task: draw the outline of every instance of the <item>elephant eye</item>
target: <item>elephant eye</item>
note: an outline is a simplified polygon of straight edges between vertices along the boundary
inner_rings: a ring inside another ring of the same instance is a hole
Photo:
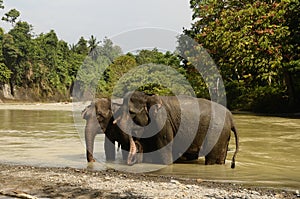
[[[134,112],[130,110],[129,111],[129,115],[130,113],[131,117],[135,115],[135,112]]]
[[[97,115],[102,118],[105,118],[104,114],[100,112],[98,112]]]

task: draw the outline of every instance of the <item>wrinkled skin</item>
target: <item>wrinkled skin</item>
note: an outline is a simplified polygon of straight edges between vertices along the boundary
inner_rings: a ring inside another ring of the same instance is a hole
[[[92,103],[86,107],[82,112],[82,118],[86,120],[85,133],[86,151],[87,162],[95,162],[95,160],[93,156],[94,147],[94,143],[95,137],[97,134],[103,133],[99,124],[96,116],[95,107],[93,103]]]
[[[131,126],[131,135],[138,137],[145,136],[148,138],[141,138],[139,141],[143,147],[144,153],[144,159],[149,159],[155,163],[170,164],[177,159],[186,160],[193,160],[198,159],[199,155],[205,155],[205,165],[218,164],[225,164],[231,132],[233,130],[236,141],[236,150],[233,156],[231,167],[235,168],[235,159],[238,149],[238,137],[236,128],[233,122],[232,114],[223,106],[205,99],[200,99],[188,97],[183,97],[183,102],[185,109],[181,112],[181,105],[176,97],[167,97],[149,96],[140,92],[135,92],[125,97],[122,109],[122,115],[119,119],[119,123],[123,129],[125,123],[129,129],[127,122],[130,118],[134,121],[134,125],[145,126],[152,124],[151,130],[140,129],[135,126]],[[166,118],[161,114],[157,114],[162,110],[162,106],[166,114]],[[152,130],[159,132],[154,135],[148,136],[144,134],[151,134]],[[190,127],[196,125],[194,134]],[[186,125],[180,126],[181,121],[185,121]],[[161,150],[157,153],[151,153],[158,150]],[[216,139],[216,131],[219,133]],[[135,148],[130,145],[130,149]],[[130,150],[130,154],[135,152]],[[198,124],[193,123],[195,120]],[[148,158],[147,152],[150,154]]]
[[[85,138],[87,150],[87,162],[94,162],[95,160],[93,157],[94,146],[94,142],[96,134],[104,132],[105,136],[104,147],[106,158],[107,161],[114,161],[116,152],[115,149],[115,143],[117,142],[119,147],[121,147],[123,159],[126,160],[128,156],[128,153],[130,145],[130,141],[131,137],[122,131],[113,121],[113,112],[116,112],[116,115],[118,115],[120,104],[116,103],[111,103],[111,100],[107,98],[99,98],[101,99],[96,99],[88,106],[83,110],[82,114],[83,118],[87,120],[85,130]],[[136,141],[138,146],[137,151],[139,154],[143,150],[141,145]],[[140,156],[137,160],[139,163],[142,159]]]

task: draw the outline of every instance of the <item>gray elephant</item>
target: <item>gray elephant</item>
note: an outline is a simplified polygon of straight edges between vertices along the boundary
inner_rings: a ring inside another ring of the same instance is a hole
[[[232,159],[231,169],[235,167],[235,158],[238,151],[238,135],[237,130],[234,124],[231,112],[223,106],[205,99],[196,98],[185,96],[158,96],[154,95],[150,96],[140,92],[134,92],[128,94],[124,99],[122,107],[122,115],[115,120],[124,131],[128,131],[131,136],[139,138],[135,143],[139,142],[143,146],[144,154],[144,158],[151,160],[155,163],[170,164],[177,159],[194,160],[201,156],[205,156],[205,165],[218,164],[224,164],[227,154],[231,131],[233,131],[236,139],[236,149]],[[135,150],[134,145],[129,147],[132,160],[128,159],[129,164],[135,164]]]
[[[118,114],[119,108],[122,101],[121,99],[112,101],[108,98],[100,98],[95,100],[82,111],[83,118],[87,120],[85,130],[85,135],[87,159],[88,162],[94,162],[95,160],[93,157],[94,146],[94,142],[96,134],[101,133],[105,134],[104,148],[107,161],[111,161],[115,160],[115,153],[116,155],[115,147],[115,143],[118,142],[118,148],[120,148],[121,146],[123,159],[126,160],[128,156],[129,146],[130,148],[130,142],[134,142],[132,137],[122,131],[113,121],[113,113]],[[136,151],[139,155],[142,150],[143,150],[141,145],[138,142],[134,145],[137,146]],[[138,161],[140,162],[142,157],[139,157]]]

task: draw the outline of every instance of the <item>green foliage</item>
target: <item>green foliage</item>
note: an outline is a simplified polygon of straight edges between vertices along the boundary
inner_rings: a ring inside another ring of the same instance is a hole
[[[0,84],[7,83],[8,83],[9,80],[11,76],[11,69],[10,71],[4,63],[3,50],[3,49],[2,45],[3,47],[4,32],[2,28],[0,28]]]
[[[109,67],[113,62],[115,60],[122,59],[117,57],[121,55],[121,50],[119,46],[113,45],[112,41],[106,38],[105,38],[102,45],[94,48],[85,59],[81,67],[79,68],[76,79],[77,86],[79,86],[83,96],[85,92],[91,95],[104,96],[110,96],[112,88],[111,87],[111,80],[108,79],[109,77],[108,73],[112,74],[114,73],[110,71]]]
[[[4,9],[3,0],[0,0],[0,9]]]
[[[11,71],[8,69],[4,63],[0,63],[0,84],[7,83],[11,76]]]
[[[129,91],[138,90],[153,94],[164,95],[173,95],[175,90],[179,94],[185,94],[193,92],[186,84],[186,80],[181,69],[180,60],[177,55],[175,55],[169,52],[164,53],[160,52],[156,49],[151,50],[141,50],[135,55],[129,54],[116,58],[106,71],[103,79],[99,85],[99,93],[110,96],[112,95],[120,97]]]
[[[87,40],[86,40],[82,37],[81,37],[75,47],[75,52],[79,54],[86,55],[90,52],[89,51],[87,44],[88,43]]]
[[[123,96],[126,92],[134,90],[142,90],[148,93],[153,93],[163,95],[169,95],[174,93],[174,90],[181,94],[192,92],[190,87],[186,84],[186,80],[178,56],[168,52],[164,53],[160,52],[156,49],[150,50],[141,50],[135,55],[131,54],[121,55],[121,51],[118,46],[114,46],[110,40],[105,39],[100,47],[99,45],[90,56],[85,59],[84,63],[78,72],[77,79],[77,85],[83,93],[89,93],[89,95],[100,97],[108,97],[113,95],[119,97]]]
[[[101,96],[107,96],[105,97],[111,96],[114,91],[115,90],[113,89],[118,90],[117,84],[119,83],[118,81],[128,72],[133,68],[136,66],[136,61],[134,57],[130,55],[124,55],[117,57],[106,69],[102,76],[98,85],[97,93]]]
[[[228,108],[235,109],[251,110],[261,112],[283,112],[300,110],[300,4],[299,0],[270,1],[248,0],[189,0],[193,14],[193,23],[191,28],[178,38],[179,45],[177,49],[179,56],[170,52],[160,52],[156,49],[150,50],[141,50],[135,54],[122,55],[122,50],[106,37],[101,43],[93,35],[87,40],[81,37],[76,44],[71,45],[58,38],[54,30],[38,35],[33,34],[33,28],[28,22],[18,21],[19,11],[13,9],[4,15],[2,19],[12,24],[12,28],[5,33],[0,28],[0,84],[7,84],[11,86],[12,95],[17,96],[17,91],[23,90],[26,96],[35,100],[47,99],[64,100],[70,98],[70,92],[75,83],[82,91],[81,95],[91,94],[101,97],[114,95],[121,96],[127,91],[138,90],[161,95],[190,94],[194,92],[199,97],[209,98],[217,88],[220,80],[214,69],[216,64],[223,79],[227,94]],[[3,0],[0,0],[0,9],[3,8]],[[186,37],[195,39],[186,41]]]
[[[184,76],[179,73],[174,69],[168,66],[160,64],[156,64],[150,63],[152,64],[147,64],[141,65],[133,69],[128,73],[125,74],[119,81],[119,86],[114,88],[114,95],[118,96],[122,96],[129,91],[139,90],[148,93],[162,95],[169,95],[178,94],[176,95],[192,94],[193,91],[187,82]]]
[[[6,21],[12,24],[13,25],[14,25],[17,19],[20,15],[20,12],[19,11],[15,9],[11,9],[8,13],[7,12],[3,18],[2,16],[2,20],[5,21]],[[2,4],[3,4],[3,1],[1,1],[0,4],[0,8],[4,8]]]
[[[32,26],[26,22],[22,21],[15,22],[16,18],[12,18],[14,12],[10,12],[6,14],[6,20],[13,22],[14,26],[5,35],[1,29],[0,35],[0,72],[0,84],[9,83],[11,90],[13,96],[17,96],[24,99],[39,100],[66,100],[70,95],[70,90],[74,81],[78,69],[88,52],[81,51],[78,53],[71,50],[66,42],[59,40],[53,29],[48,33],[39,35],[34,37],[32,31]],[[14,92],[18,90],[18,94]]]
[[[89,53],[90,53],[94,51],[101,42],[99,41],[97,41],[96,37],[92,35],[91,35],[90,39],[88,41],[89,47],[88,45]]]
[[[258,87],[253,90],[250,95],[250,99],[256,99],[251,103],[253,107],[251,107],[254,112],[277,113],[282,112],[287,112],[286,108],[288,107],[288,96],[286,96],[284,91],[282,89],[275,87],[266,86],[262,87]]]
[[[156,49],[150,50],[142,50],[135,55],[131,54],[123,55],[120,47],[113,44],[111,40],[106,38],[100,43],[93,35],[87,40],[82,36],[76,44],[70,45],[58,38],[54,30],[38,35],[33,34],[33,29],[31,25],[23,21],[17,21],[20,14],[17,10],[13,9],[4,15],[3,20],[10,22],[13,26],[5,35],[3,30],[0,35],[0,84],[9,83],[13,96],[18,96],[22,90],[24,95],[30,99],[37,100],[46,99],[65,100],[70,96],[70,92],[73,86],[79,87],[81,92],[79,95],[84,95],[111,96],[112,94],[121,95],[125,92],[134,88],[148,92],[160,94],[172,94],[172,90],[177,90],[183,93],[189,88],[184,88],[185,76],[185,70],[181,67],[179,58],[170,52],[162,53]],[[139,66],[137,72],[132,72]],[[174,87],[177,83],[181,86]]]
[[[122,51],[120,47],[112,44],[114,43],[109,39],[105,37],[102,43],[103,43],[102,45],[95,49],[97,57],[98,56],[103,56],[107,57],[110,61],[111,62],[113,62],[115,58],[121,55]]]
[[[228,1],[212,0],[203,1],[197,0],[190,0],[191,6],[193,13],[194,22],[190,30],[184,30],[185,34],[193,38],[202,46],[207,50],[218,66],[226,86],[229,105],[236,108],[238,103],[240,108],[249,107],[253,109],[260,100],[259,96],[263,96],[260,91],[273,89],[269,96],[280,96],[285,99],[288,98],[289,106],[295,106],[300,99],[298,83],[299,81],[299,43],[299,0],[273,1],[240,1],[232,0]],[[268,97],[265,98],[271,101],[276,98]],[[251,92],[251,96],[244,91]],[[291,71],[296,72],[291,75]]]

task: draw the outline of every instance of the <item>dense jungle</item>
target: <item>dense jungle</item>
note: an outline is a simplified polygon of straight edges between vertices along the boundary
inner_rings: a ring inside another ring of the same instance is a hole
[[[93,34],[88,38],[81,37],[76,44],[70,44],[59,38],[54,30],[44,33],[34,33],[34,26],[28,22],[20,20],[21,13],[15,8],[6,13],[2,13],[2,20],[10,24],[11,29],[0,28],[0,99],[5,102],[10,101],[69,101],[72,96],[72,90],[75,82],[80,80],[81,89],[87,92],[91,83],[96,84],[98,96],[110,96],[116,82],[128,71],[136,66],[153,64],[171,66],[188,80],[198,97],[210,98],[205,78],[200,75],[193,66],[193,61],[197,60],[197,55],[189,60],[177,54],[184,54],[188,58],[194,49],[187,48],[187,43],[183,38],[187,36],[195,40],[201,47],[207,51],[214,61],[222,77],[226,91],[227,105],[231,110],[242,110],[269,113],[277,113],[300,112],[300,27],[299,23],[300,15],[300,0],[250,0],[231,0],[227,1],[219,0],[191,0],[190,4],[193,14],[193,22],[190,28],[184,28],[182,32],[178,37],[178,46],[174,52],[162,52],[157,49],[142,49],[137,52],[124,54],[121,48],[113,43],[108,37],[100,41]],[[97,65],[108,65],[103,73],[103,77],[95,82],[95,73],[86,73],[79,68],[91,61]],[[171,92],[162,85],[156,84],[147,84],[138,89],[163,95],[167,95]],[[171,81],[165,76],[155,76],[166,81]],[[0,1],[0,8],[4,8],[6,2]]]

